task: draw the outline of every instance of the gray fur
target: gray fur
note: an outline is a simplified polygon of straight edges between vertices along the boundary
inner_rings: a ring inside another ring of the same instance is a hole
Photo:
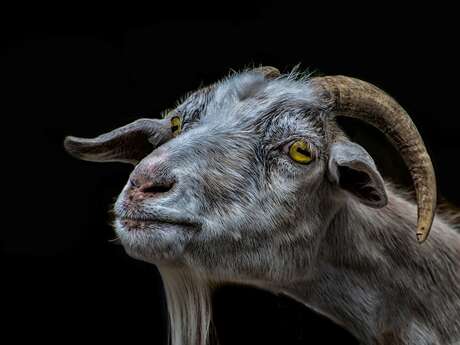
[[[362,147],[349,141],[329,114],[327,104],[321,104],[308,80],[289,75],[266,81],[260,73],[248,71],[235,74],[209,87],[197,91],[186,98],[161,123],[165,126],[172,115],[183,119],[183,133],[169,140],[155,139],[160,145],[138,163],[115,205],[115,228],[128,254],[157,265],[166,279],[174,344],[204,344],[206,338],[192,329],[208,329],[209,317],[204,315],[199,322],[190,317],[190,312],[198,310],[209,313],[209,286],[215,283],[238,282],[289,295],[347,328],[364,344],[454,344],[460,342],[460,235],[449,222],[440,215],[436,216],[430,237],[426,243],[419,245],[412,236],[417,219],[415,206],[389,184],[384,183],[372,159]],[[135,180],[150,181],[174,181],[174,187],[166,193],[132,203],[128,198]],[[286,153],[288,145],[299,138],[308,141],[315,159],[308,165],[297,164]],[[369,193],[361,193],[363,186],[344,186],[340,169],[344,165],[352,175],[360,172],[366,175]],[[144,219],[137,230],[128,231],[122,221],[127,218]],[[166,222],[148,223],[153,218]],[[189,284],[188,290],[179,284]]]

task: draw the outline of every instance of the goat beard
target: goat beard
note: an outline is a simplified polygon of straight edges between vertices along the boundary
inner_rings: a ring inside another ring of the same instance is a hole
[[[206,345],[210,334],[211,318],[211,285],[205,275],[198,271],[187,267],[175,267],[160,265],[158,268],[163,280],[163,283],[166,296],[169,322],[169,343],[173,345],[182,345],[187,344]]]

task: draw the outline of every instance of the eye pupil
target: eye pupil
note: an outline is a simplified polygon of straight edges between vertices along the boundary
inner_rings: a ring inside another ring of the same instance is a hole
[[[306,150],[302,148],[298,147],[297,148],[297,152],[298,152],[306,156],[309,156],[309,152]]]

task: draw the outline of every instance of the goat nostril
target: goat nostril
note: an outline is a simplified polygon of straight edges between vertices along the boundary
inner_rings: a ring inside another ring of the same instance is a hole
[[[173,187],[174,183],[166,183],[164,184],[151,184],[145,185],[140,188],[140,192],[144,194],[154,194],[165,193],[167,192]]]

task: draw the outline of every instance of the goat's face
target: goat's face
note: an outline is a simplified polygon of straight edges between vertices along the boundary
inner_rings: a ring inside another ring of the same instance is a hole
[[[319,102],[308,82],[285,78],[269,79],[259,72],[245,72],[194,93],[161,120],[140,120],[94,139],[67,138],[67,150],[81,158],[94,161],[122,161],[136,163],[135,167],[115,205],[115,229],[127,252],[132,256],[149,262],[193,265],[215,274],[258,279],[287,269],[278,265],[294,255],[297,249],[310,251],[303,256],[307,262],[298,263],[303,269],[310,264],[328,218],[338,204],[342,190],[350,193],[370,206],[381,207],[387,202],[382,180],[371,159],[361,147],[343,139],[331,145],[332,137],[341,136],[333,121],[323,116],[327,107]],[[342,181],[339,176],[342,166],[345,173]]]

